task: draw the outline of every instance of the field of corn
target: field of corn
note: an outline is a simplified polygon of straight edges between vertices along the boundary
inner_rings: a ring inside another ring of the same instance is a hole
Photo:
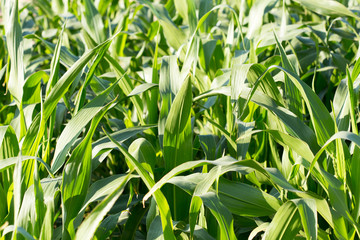
[[[97,239],[231,239],[360,239],[360,138],[359,134],[360,48],[360,0],[116,0],[1,0],[0,41],[0,239],[76,239],[80,240]]]

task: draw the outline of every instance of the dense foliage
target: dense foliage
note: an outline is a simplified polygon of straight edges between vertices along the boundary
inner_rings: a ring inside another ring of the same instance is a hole
[[[2,239],[257,239],[360,239],[360,137],[358,133],[359,111],[360,35],[360,3],[354,0],[158,0],[34,0],[19,8],[18,0],[5,0],[1,2],[0,75],[1,84],[0,119],[0,233]]]

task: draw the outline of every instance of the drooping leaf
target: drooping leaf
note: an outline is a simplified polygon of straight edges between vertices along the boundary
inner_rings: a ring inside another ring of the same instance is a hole
[[[347,8],[344,5],[337,1],[333,0],[323,0],[319,1],[303,0],[295,0],[310,10],[323,15],[336,17],[340,16],[345,17],[351,17],[358,18],[358,16],[356,15]]]

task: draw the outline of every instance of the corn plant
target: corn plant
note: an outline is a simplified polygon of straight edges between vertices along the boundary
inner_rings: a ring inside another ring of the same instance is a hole
[[[173,0],[167,1],[133,0],[72,0],[35,0],[31,1],[1,0],[0,37],[0,120],[0,239],[275,239],[360,239],[360,139],[358,131],[359,113],[360,35],[360,4],[354,0]]]

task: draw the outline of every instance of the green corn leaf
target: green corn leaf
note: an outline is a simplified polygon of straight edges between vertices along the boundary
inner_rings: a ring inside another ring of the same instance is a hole
[[[46,208],[46,212],[43,221],[43,223],[40,235],[40,239],[48,239],[52,237],[53,237],[54,231],[53,226],[54,222],[55,210],[56,201],[58,194],[59,196],[60,188],[60,178],[56,178],[58,179],[45,179],[43,180],[44,184],[42,185],[44,192]],[[45,186],[45,180],[48,180],[48,182]]]
[[[82,13],[82,18],[81,18],[84,28],[90,35],[95,41],[97,43],[99,43],[104,42],[106,37],[104,24],[102,20],[101,16],[98,11],[94,5],[93,1],[88,0],[84,0],[84,9]]]
[[[13,157],[9,158],[3,159],[0,161],[0,171],[5,169],[15,164],[19,160],[18,157]],[[20,161],[24,161],[32,159],[34,159],[40,162],[46,169],[51,176],[54,176],[51,170],[50,171],[50,166],[40,158],[36,157],[26,156],[20,156]]]
[[[288,201],[281,206],[275,215],[270,224],[267,228],[265,232],[265,239],[289,239],[289,240],[294,238],[301,228],[301,221],[300,216],[298,210],[296,206],[293,202]]]
[[[51,90],[59,79],[60,57],[61,52],[63,34],[65,26],[66,25],[64,25],[61,32],[59,36],[59,39],[54,50],[53,58],[52,58],[50,66],[50,75],[46,90],[46,97],[51,91]]]
[[[316,204],[315,200],[311,199],[295,199],[293,200],[292,200],[296,205],[298,209],[301,219],[302,224],[306,234],[307,239],[317,239],[318,234],[317,231],[317,215]]]
[[[238,130],[237,135],[239,140],[236,141],[237,145],[237,157],[239,160],[244,159],[246,158],[246,154],[248,150],[250,144],[251,138],[251,132],[255,125],[255,122],[246,123],[239,120],[237,120],[237,128]]]
[[[214,192],[209,192],[204,194],[200,195],[201,199],[204,203],[205,206],[208,207],[216,219],[219,225],[220,229],[220,239],[236,239],[235,232],[234,233],[233,219],[231,214],[229,210],[222,204]]]
[[[95,240],[103,239],[105,237],[109,237],[115,229],[117,225],[118,221],[118,220],[120,217],[121,213],[116,213],[118,214],[114,214],[107,217],[102,221],[95,234],[94,239]]]
[[[266,230],[269,225],[269,224],[270,223],[266,222],[259,225],[259,226],[254,229],[253,230],[249,236],[248,240],[249,238],[249,240],[253,240],[259,232],[262,232]]]
[[[130,145],[128,150],[129,152],[144,168],[145,169],[152,175],[155,168],[156,161],[156,154],[154,149],[151,143],[145,139],[143,138],[139,138],[134,141]]]
[[[293,82],[288,79],[288,76],[285,76],[285,96],[290,110],[294,113],[301,119],[302,119],[302,102],[299,90],[298,90]],[[275,39],[281,55],[282,63],[283,68],[284,68],[290,72],[295,73],[296,73],[296,71],[294,67],[289,60],[284,49],[279,41],[277,36],[274,32]]]
[[[324,218],[331,227],[334,228],[334,223],[333,212],[332,212],[328,203],[325,199],[311,192],[306,193],[304,192],[298,192],[297,195],[303,199],[307,199],[314,200],[316,204],[316,209],[320,215]]]
[[[45,131],[44,127],[39,127],[40,125],[44,126],[56,107],[58,102],[64,95],[77,75],[79,74],[91,58],[99,51],[103,48],[107,46],[108,42],[111,42],[112,39],[110,39],[99,45],[85,54],[77,61],[73,64],[71,68],[64,74],[54,86],[49,94],[46,99],[44,103],[42,116],[38,115],[33,121],[24,140],[22,150],[25,155],[31,153],[32,149],[37,149],[37,144],[33,144],[39,141],[39,139],[35,142],[36,136],[43,136],[43,132]],[[42,120],[42,124],[40,124],[40,119]]]
[[[100,203],[95,207],[93,211],[89,214],[79,227],[76,233],[76,238],[79,239],[92,239],[95,233],[97,228],[100,224],[104,217],[114,204],[123,191],[131,175],[131,173],[127,174],[117,187]]]
[[[349,174],[350,176],[350,187],[353,194],[353,197],[355,202],[354,211],[353,213],[354,219],[358,219],[358,218],[360,215],[360,193],[358,188],[356,188],[356,186],[357,180],[359,176],[357,173],[359,172],[360,168],[359,161],[358,161],[360,158],[360,149],[357,145],[354,150],[353,156],[352,156]]]
[[[4,236],[9,233],[12,232],[17,232],[23,236],[26,240],[34,240],[36,239],[32,237],[31,234],[29,234],[26,230],[21,227],[16,227],[13,225],[9,225],[11,226],[6,227],[3,233],[3,237]],[[15,237],[14,237],[15,239],[17,238]]]
[[[5,33],[7,40],[7,48],[9,56],[8,57],[10,61],[10,71],[9,76],[7,82],[7,87],[13,98],[14,98],[20,112],[19,123],[19,130],[17,134],[20,139],[25,135],[26,131],[26,123],[25,123],[22,100],[23,94],[23,87],[25,82],[25,78],[24,74],[25,68],[23,59],[24,55],[24,49],[22,35],[22,30],[19,22],[18,1],[16,0],[14,1],[7,1],[4,5],[4,23]]]
[[[41,229],[45,215],[46,211],[46,206],[44,202],[44,193],[42,187],[40,183],[39,176],[38,165],[37,161],[34,161],[34,191],[35,203],[36,217],[36,221],[34,225],[34,235],[38,237],[40,236]]]
[[[63,226],[63,238],[67,239],[70,238],[74,227],[73,222],[75,218],[78,214],[86,197],[86,194],[90,183],[91,167],[91,139],[95,131],[98,124],[107,111],[114,106],[114,101],[104,107],[94,118],[87,134],[83,141],[76,147],[67,163],[63,172],[62,199],[64,219]]]
[[[190,206],[189,218],[190,232],[191,236],[195,235],[194,234],[197,219],[203,203],[201,196],[209,192],[210,188],[216,180],[217,185],[216,190],[218,194],[218,190],[219,192],[218,183],[219,177],[225,173],[231,171],[238,171],[244,174],[247,174],[247,169],[242,167],[236,168],[239,166],[233,165],[223,166],[219,165],[212,168],[206,176],[199,182],[194,190]],[[228,231],[229,226],[225,226],[227,225],[221,227],[222,234]],[[214,214],[218,221],[218,223],[220,219]],[[227,219],[227,223],[228,222],[233,220]],[[218,163],[223,160],[219,160]],[[227,211],[229,210],[224,210]]]
[[[358,134],[358,128],[356,122],[355,111],[357,108],[356,104],[358,100],[358,98],[354,91],[354,86],[353,88],[354,82],[353,84],[354,80],[353,78],[350,74],[350,72],[348,68],[347,67],[347,72],[348,88],[349,92],[348,97],[349,95],[350,108],[350,112],[352,131],[356,134]],[[354,74],[356,74],[355,72]]]
[[[256,1],[251,8],[249,14],[249,18],[254,20],[249,25],[249,29],[248,29],[246,37],[249,39],[251,39],[258,34],[263,23],[263,17],[265,13],[266,8],[271,10],[271,6],[273,6],[276,1],[274,0],[268,0],[264,1]]]
[[[105,137],[99,139],[92,144],[92,168],[93,170],[105,159],[103,159],[113,148],[117,148],[117,145],[113,143],[110,139],[105,136]],[[148,129],[156,127],[156,125],[144,125],[146,126],[141,126],[128,128],[120,130],[111,134],[112,138],[121,143],[137,135]]]
[[[161,222],[164,235],[167,239],[175,239],[175,237],[173,231],[173,226],[172,222],[170,209],[166,199],[159,189],[158,191],[154,192],[154,197],[157,204],[159,208],[161,218]],[[128,151],[106,132],[105,132],[109,139],[114,143],[115,143],[122,153],[127,157],[129,161],[128,162],[132,165],[146,185],[148,189],[151,189],[155,184],[155,182],[141,165],[141,164],[136,161]]]
[[[180,90],[177,94],[172,104],[166,120],[163,143],[163,150],[165,165],[165,171],[168,172],[175,167],[182,163],[192,159],[192,130],[191,117],[192,95],[190,77],[183,84]],[[187,195],[177,189],[173,186],[170,186],[165,190],[165,194],[169,200],[173,204],[171,209],[175,220],[183,219],[187,216],[183,210],[181,205],[176,204],[177,201],[182,201],[185,206],[190,203]]]
[[[163,138],[165,130],[165,126],[166,120],[170,110],[170,107],[176,95],[179,90],[179,83],[182,81],[179,78],[180,73],[177,64],[177,60],[176,56],[165,56],[162,60],[160,71],[159,84],[159,91],[162,99],[160,111],[159,122],[158,133],[159,135],[160,145],[163,146]]]
[[[252,216],[256,217],[272,215],[280,208],[281,204],[279,200],[272,196],[256,188],[246,184],[235,182],[230,181],[225,179],[221,179],[219,183],[219,197],[221,201],[232,213],[244,216]]]
[[[49,179],[45,178],[38,183],[41,184],[37,187],[41,188],[42,193],[43,197],[39,197],[36,189],[35,184],[31,186],[26,190],[20,210],[19,215],[19,225],[30,233],[36,236],[40,235],[40,238],[46,236],[52,236],[53,229],[54,219],[49,217],[54,215],[54,207],[53,207],[56,201],[55,198],[59,192],[61,182],[61,178],[53,178]],[[47,212],[43,212],[39,216],[39,210],[37,205],[43,204],[42,210]],[[33,231],[35,227],[41,229],[41,233]],[[45,219],[49,220],[49,222],[45,222]],[[49,228],[47,227],[52,226]]]
[[[31,104],[40,103],[40,84],[42,79],[44,79],[44,80],[48,78],[48,76],[44,71],[40,71],[31,75],[26,81],[23,87],[23,93],[22,100],[23,104]]]
[[[203,151],[204,151],[206,158],[206,160],[215,160],[216,158],[216,141],[215,136],[211,135],[199,135],[199,140]]]
[[[13,238],[15,238],[16,240],[17,230],[19,226],[20,218],[19,211],[20,213],[21,204],[23,199],[22,184],[22,164],[20,156],[17,159],[14,170],[13,174],[14,188],[13,196],[14,206],[14,227]]]
[[[347,8],[339,2],[334,0],[322,0],[318,1],[304,0],[295,0],[298,2],[308,9],[317,13],[328,16],[336,17],[340,16],[341,17],[352,17],[358,19],[360,18],[352,12]]]
[[[186,162],[176,167],[169,172],[165,175],[150,189],[148,193],[144,196],[143,201],[146,201],[153,193],[159,189],[173,177],[191,169],[205,165],[209,164],[219,166],[224,166],[237,165],[256,170],[263,174],[270,179],[271,179],[278,184],[283,188],[296,192],[300,192],[292,187],[283,177],[279,177],[278,173],[269,168],[265,170],[260,164],[252,160],[246,160],[238,161],[233,158],[229,156],[224,156],[224,157],[211,161],[205,160],[201,160]],[[272,174],[270,176],[268,171],[272,171]]]
[[[127,96],[129,97],[137,95],[141,95],[140,94],[157,86],[158,86],[158,84],[150,83],[143,83],[143,84],[136,86]]]
[[[136,175],[127,175],[121,174],[119,175],[113,175],[107,178],[102,179],[95,182],[90,186],[87,193],[86,198],[82,207],[81,212],[84,211],[87,206],[91,203],[97,201],[102,200],[108,196],[116,190],[118,186],[123,184],[125,181],[125,183],[131,179],[137,177]]]
[[[24,74],[25,68],[23,60],[24,52],[23,54],[24,49],[22,35],[22,30],[19,21],[18,4],[18,0],[13,1],[6,1],[5,6],[4,19],[5,33],[7,40],[7,47],[11,61],[10,72],[8,83],[7,83],[9,91],[14,98],[18,106],[20,106],[23,95],[23,86],[25,82]]]
[[[150,226],[147,232],[147,239],[162,240],[164,240],[165,239],[163,233],[161,225],[161,220],[160,216],[156,216],[153,221],[152,221]]]
[[[281,1],[273,0],[208,0],[134,1],[86,0],[78,1],[56,0],[1,0],[0,29],[4,36],[0,37],[0,109],[0,232],[1,239],[154,239],[355,239],[360,237],[360,191],[358,185],[360,173],[360,139],[358,135],[360,74],[358,21],[360,17],[356,1],[310,0]]]
[[[144,206],[140,203],[139,203],[135,205],[130,211],[131,214],[126,223],[125,226],[121,239],[134,239],[137,229],[141,221],[141,220],[148,210],[148,206]]]
[[[121,79],[120,79],[105,90],[86,105],[73,117],[62,132],[59,138],[55,149],[54,160],[52,164],[52,169],[55,173],[60,169],[63,164],[65,160],[66,155],[68,151],[74,142],[81,132],[81,131],[98,113],[102,111],[104,104],[109,94],[114,88]]]
[[[62,98],[75,78],[82,70],[92,57],[99,51],[104,48],[108,46],[108,43],[112,41],[112,38],[100,44],[85,54],[77,61],[72,66],[59,80],[55,85],[47,97],[44,104],[44,118],[47,119],[50,115],[56,106],[57,102]]]
[[[189,136],[189,132],[191,132],[191,123],[190,112],[192,104],[192,100],[191,83],[189,77],[184,83],[182,87],[176,96],[171,106],[170,111],[165,124],[164,140],[163,144],[164,150],[165,167],[167,171],[171,170],[173,167],[177,166],[185,161],[192,159],[192,148],[189,144],[189,139],[191,145],[191,133]],[[188,152],[190,149],[190,153]]]
[[[229,132],[225,129],[219,124],[212,120],[213,119],[207,118],[207,120],[223,134],[228,141],[229,143],[233,148],[233,149],[237,149],[237,146],[235,142],[232,138]]]
[[[119,85],[125,95],[128,95],[133,89],[134,88],[130,78],[125,74],[126,72],[125,71],[116,60],[109,55],[105,53],[105,58],[113,68],[118,78],[119,78],[124,75],[125,76],[122,81],[119,82]],[[135,96],[131,98],[131,100],[135,106],[137,114],[138,120],[139,118],[140,123],[145,124],[143,117],[143,105],[139,96]]]
[[[312,151],[316,151],[320,148],[317,142],[317,138],[313,131],[291,112],[283,107],[278,102],[266,95],[258,91],[251,90],[251,92],[247,87],[240,92],[240,97],[248,101],[251,101],[257,104],[270,110],[283,121],[288,128],[287,129],[291,134],[296,136],[308,143],[312,150]],[[203,98],[220,94],[230,96],[229,88],[224,88],[214,89],[195,98],[194,97],[194,101],[197,101]],[[229,141],[231,141],[228,135],[225,131],[221,130],[221,125],[219,128]],[[265,75],[264,73],[260,79],[262,79]],[[214,121],[207,119],[211,122]]]
[[[55,14],[49,2],[44,0],[41,0],[34,2],[35,5],[45,13],[48,17],[53,18],[55,17]],[[59,10],[61,9],[56,9]]]
[[[342,139],[350,141],[357,145],[359,148],[360,146],[360,138],[359,136],[355,134],[350,132],[341,131],[336,133],[328,139],[318,152],[316,154],[313,160],[312,160],[308,175],[312,172],[311,171],[314,167],[317,161],[325,150],[334,140],[338,139]]]
[[[306,104],[307,107],[310,113],[311,118],[317,138],[317,140],[321,145],[325,143],[334,133],[334,129],[333,120],[331,116],[324,105],[315,93],[311,89],[311,88],[302,81],[293,73],[281,67],[277,66],[270,66],[267,71],[274,69],[279,69],[285,73],[296,87],[299,91]],[[255,85],[247,99],[249,101],[254,93],[257,85]],[[328,150],[333,153],[335,150],[334,144],[331,144]],[[261,78],[257,81],[260,82]]]
[[[139,0],[142,4],[146,5],[158,19],[163,29],[166,36],[167,41],[168,41],[170,46],[174,47],[175,49],[179,49],[181,45],[185,42],[185,37],[186,37],[182,30],[181,30],[174,24],[169,15],[169,14],[165,8],[161,5],[156,5],[146,0]]]
[[[1,139],[0,156],[0,164],[2,164],[3,159],[12,158],[16,156],[18,156],[19,150],[19,146],[18,139],[14,130],[13,127],[9,126],[0,126],[0,130],[1,134],[0,135]],[[15,160],[13,164],[15,164],[17,160]]]
[[[76,100],[76,107],[74,113],[75,114],[82,108],[86,97],[86,89],[93,77],[96,69],[106,53],[110,45],[110,41],[105,48],[101,49],[97,55],[96,56],[89,70],[86,75],[86,79],[84,83],[82,85]],[[123,78],[124,75],[120,77],[121,78]],[[100,79],[99,84],[101,81]]]

